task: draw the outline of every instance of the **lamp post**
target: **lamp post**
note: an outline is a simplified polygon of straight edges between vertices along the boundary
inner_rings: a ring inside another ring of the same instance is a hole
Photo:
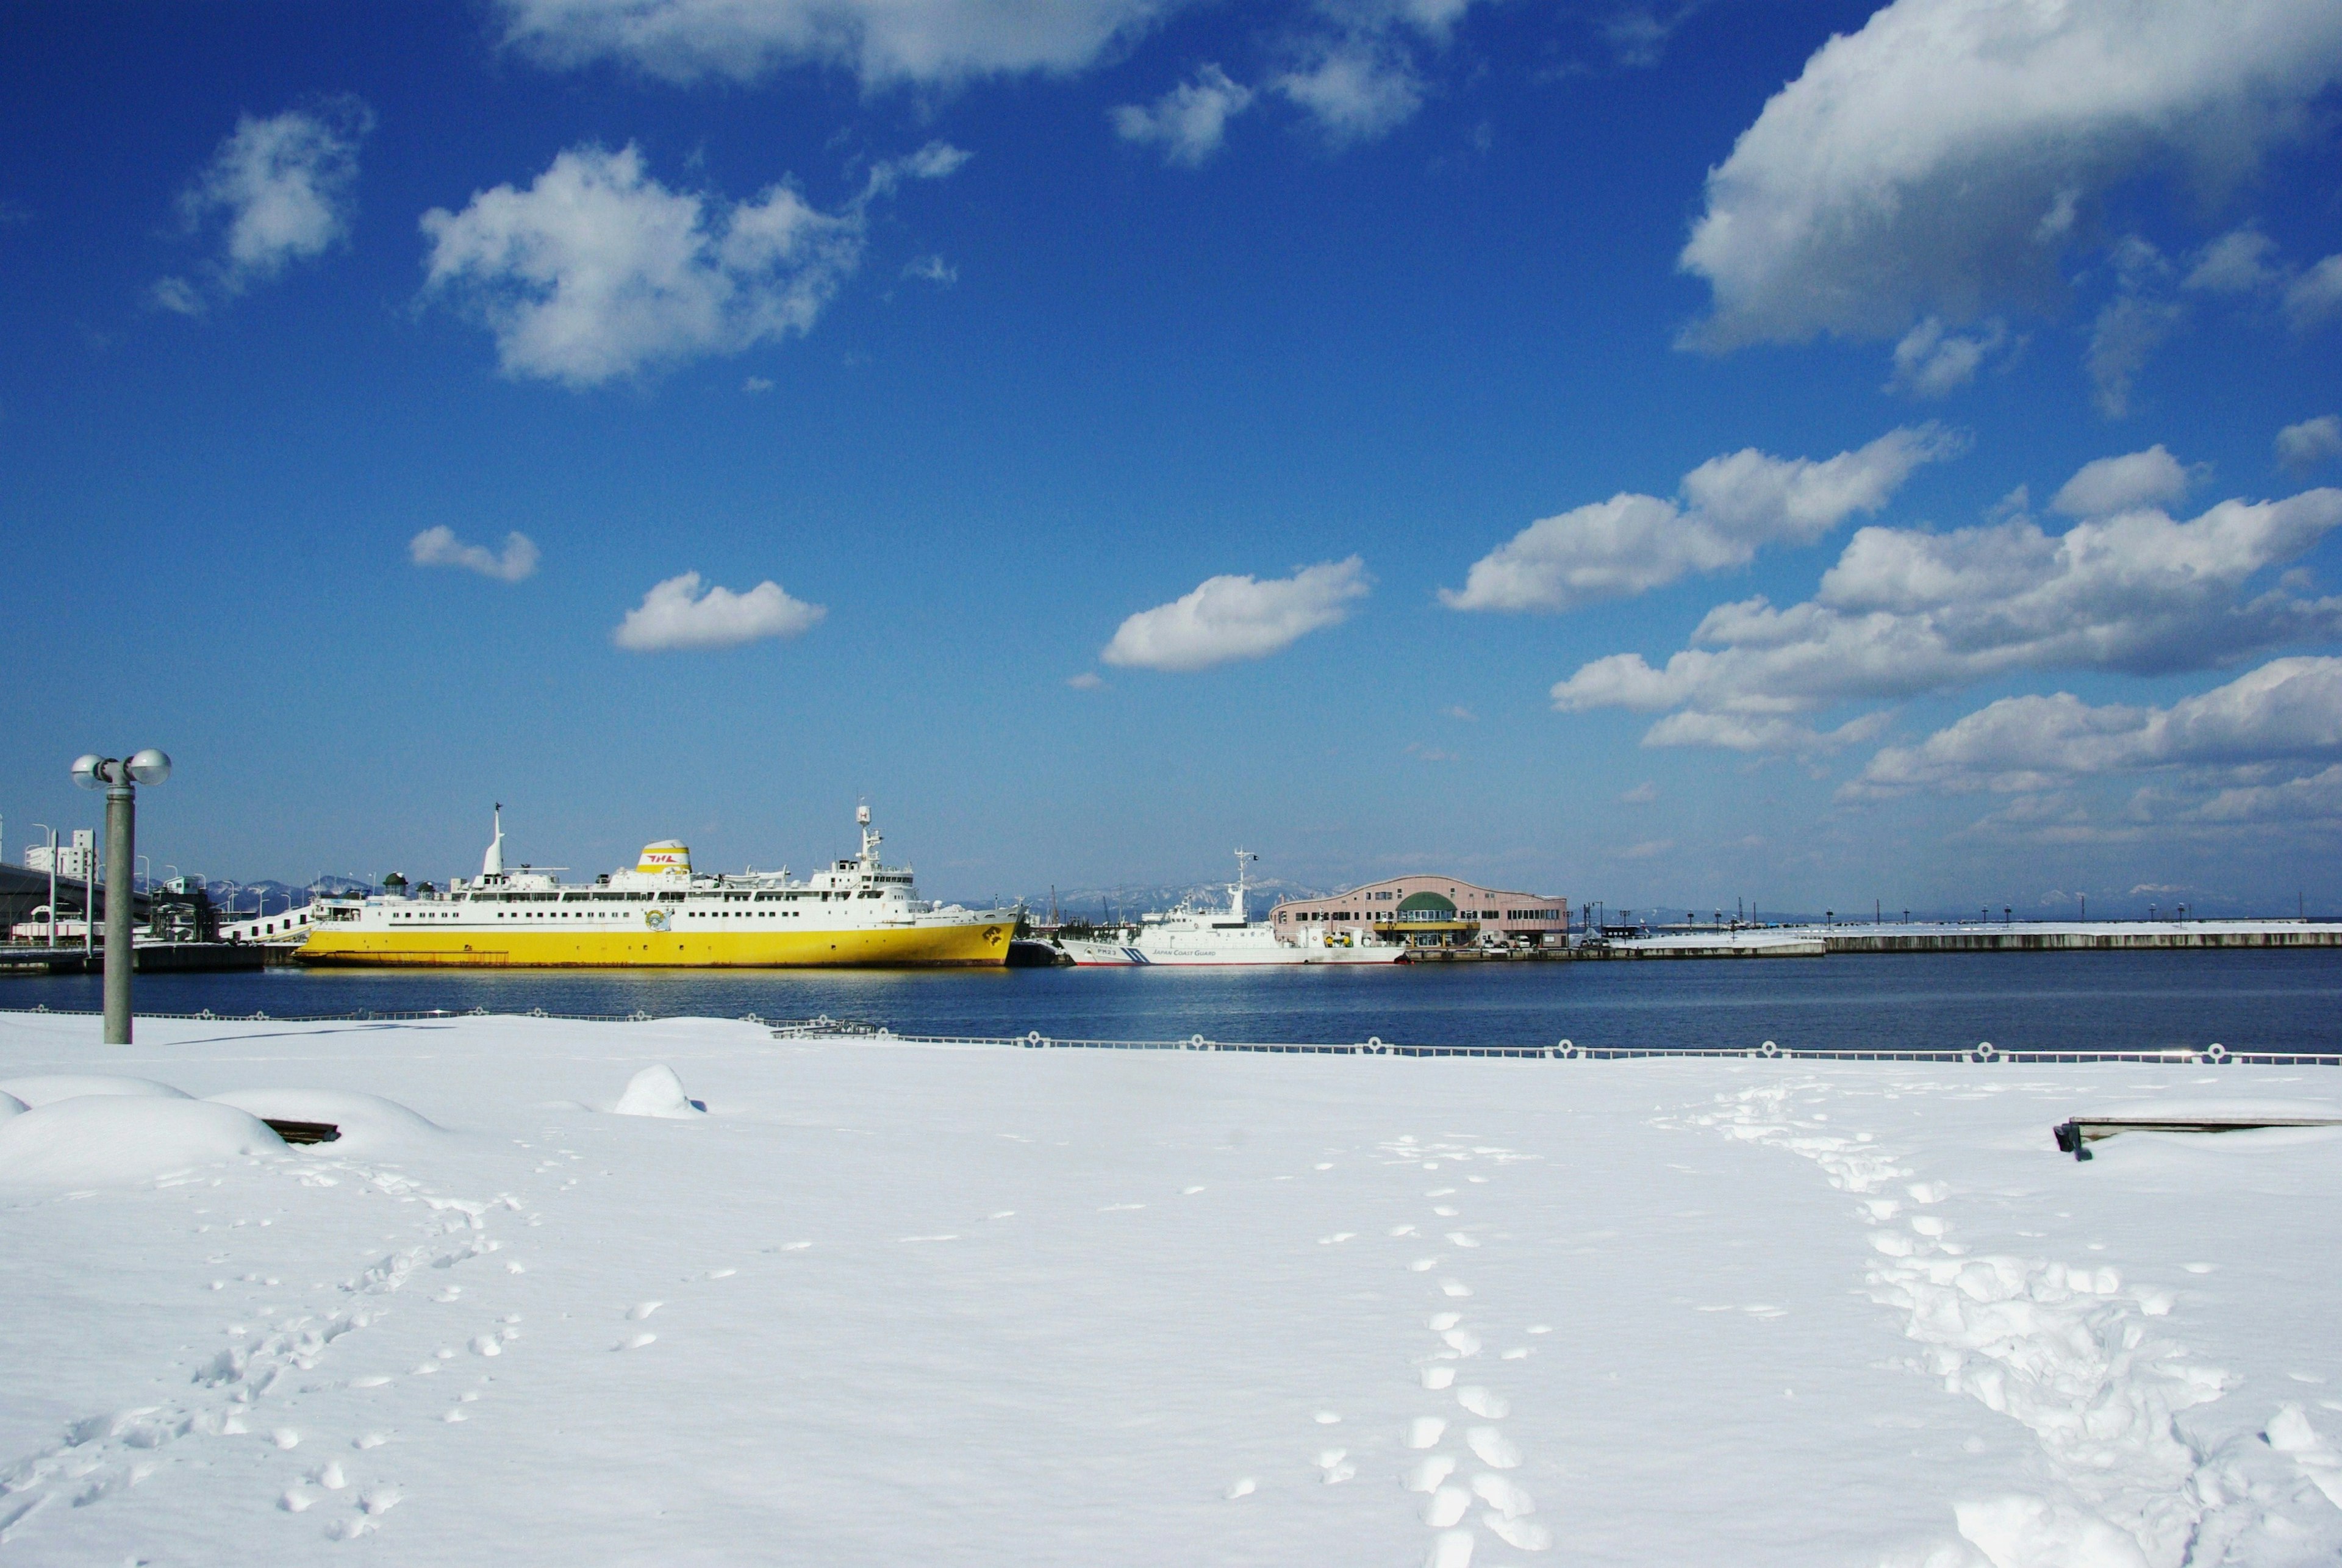
[[[167,779],[172,765],[165,753],[148,747],[125,760],[85,754],[73,764],[73,777],[81,787],[106,792],[107,931],[104,964],[104,1044],[126,1045],[132,1043],[131,982],[135,963],[131,875],[135,862],[135,787],[139,784],[156,785]]]

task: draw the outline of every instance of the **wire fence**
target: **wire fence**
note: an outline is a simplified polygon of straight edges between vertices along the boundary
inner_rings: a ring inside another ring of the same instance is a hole
[[[1822,1063],[1847,1062],[2047,1064],[2132,1064],[2165,1065],[2342,1066],[2342,1053],[2232,1050],[2223,1045],[2135,1051],[2032,1051],[2004,1049],[1987,1042],[1969,1048],[1784,1047],[1768,1039],[1755,1046],[1587,1046],[1563,1038],[1552,1045],[1449,1045],[1388,1043],[1374,1035],[1362,1042],[1319,1044],[1219,1041],[1196,1034],[1183,1039],[1133,1040],[1051,1036],[1034,1031],[1019,1036],[902,1034],[866,1021],[829,1018],[769,1019],[752,1012],[733,1020],[766,1028],[776,1040],[886,1045],[1174,1052],[1178,1051],[1276,1054],[1566,1060],[1744,1059]],[[571,1014],[537,1009],[497,1012],[477,1006],[468,1010],[362,1010],[326,1014],[217,1013],[141,1013],[146,1019],[225,1023],[315,1024],[446,1022],[483,1018],[525,1018],[582,1023],[646,1023],[706,1015],[685,1014]],[[38,1007],[0,1010],[4,1015],[100,1017],[99,1010]]]

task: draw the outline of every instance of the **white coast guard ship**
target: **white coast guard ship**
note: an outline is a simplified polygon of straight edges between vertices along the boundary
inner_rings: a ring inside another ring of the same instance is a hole
[[[1238,880],[1228,886],[1230,904],[1226,910],[1208,909],[1186,901],[1166,913],[1148,913],[1117,937],[1063,938],[1060,944],[1076,965],[1231,965],[1388,964],[1406,961],[1405,945],[1369,939],[1355,940],[1315,929],[1292,939],[1281,937],[1268,924],[1249,923],[1246,911],[1246,865],[1258,856],[1238,849]]]
[[[295,957],[308,964],[385,966],[595,967],[997,966],[1005,962],[1018,910],[977,911],[918,899],[910,868],[883,865],[867,806],[857,809],[861,852],[799,881],[786,873],[695,874],[686,845],[668,839],[644,846],[634,869],[616,871],[587,884],[560,883],[549,869],[505,869],[499,805],[493,839],[476,879],[456,879],[448,892],[325,901]]]

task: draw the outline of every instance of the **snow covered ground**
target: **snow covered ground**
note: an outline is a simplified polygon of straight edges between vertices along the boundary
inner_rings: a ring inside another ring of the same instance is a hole
[[[103,1052],[93,1018],[0,1016],[0,1087],[32,1106],[0,1124],[0,1558],[24,1563],[565,1564],[1901,1564],[1939,1567],[2332,1563],[2342,1547],[2342,1133],[2114,1137],[2086,1164],[2054,1153],[2050,1126],[2072,1114],[2238,1102],[2330,1108],[2342,1087],[2334,1068],[1466,1060],[1005,1050],[776,1040],[743,1023],[494,1020],[321,1024],[142,1021],[136,1047]],[[340,1122],[342,1142],[285,1149],[254,1116]],[[220,1103],[109,1094],[52,1074],[131,1075]]]

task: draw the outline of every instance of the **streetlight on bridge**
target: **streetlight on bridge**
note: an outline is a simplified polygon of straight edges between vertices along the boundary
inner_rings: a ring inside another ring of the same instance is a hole
[[[75,784],[86,789],[106,791],[105,854],[108,877],[104,978],[104,1044],[132,1044],[131,979],[135,965],[132,875],[135,861],[135,789],[137,784],[157,785],[169,777],[171,760],[159,749],[146,748],[124,760],[87,754],[77,759],[71,769]]]

